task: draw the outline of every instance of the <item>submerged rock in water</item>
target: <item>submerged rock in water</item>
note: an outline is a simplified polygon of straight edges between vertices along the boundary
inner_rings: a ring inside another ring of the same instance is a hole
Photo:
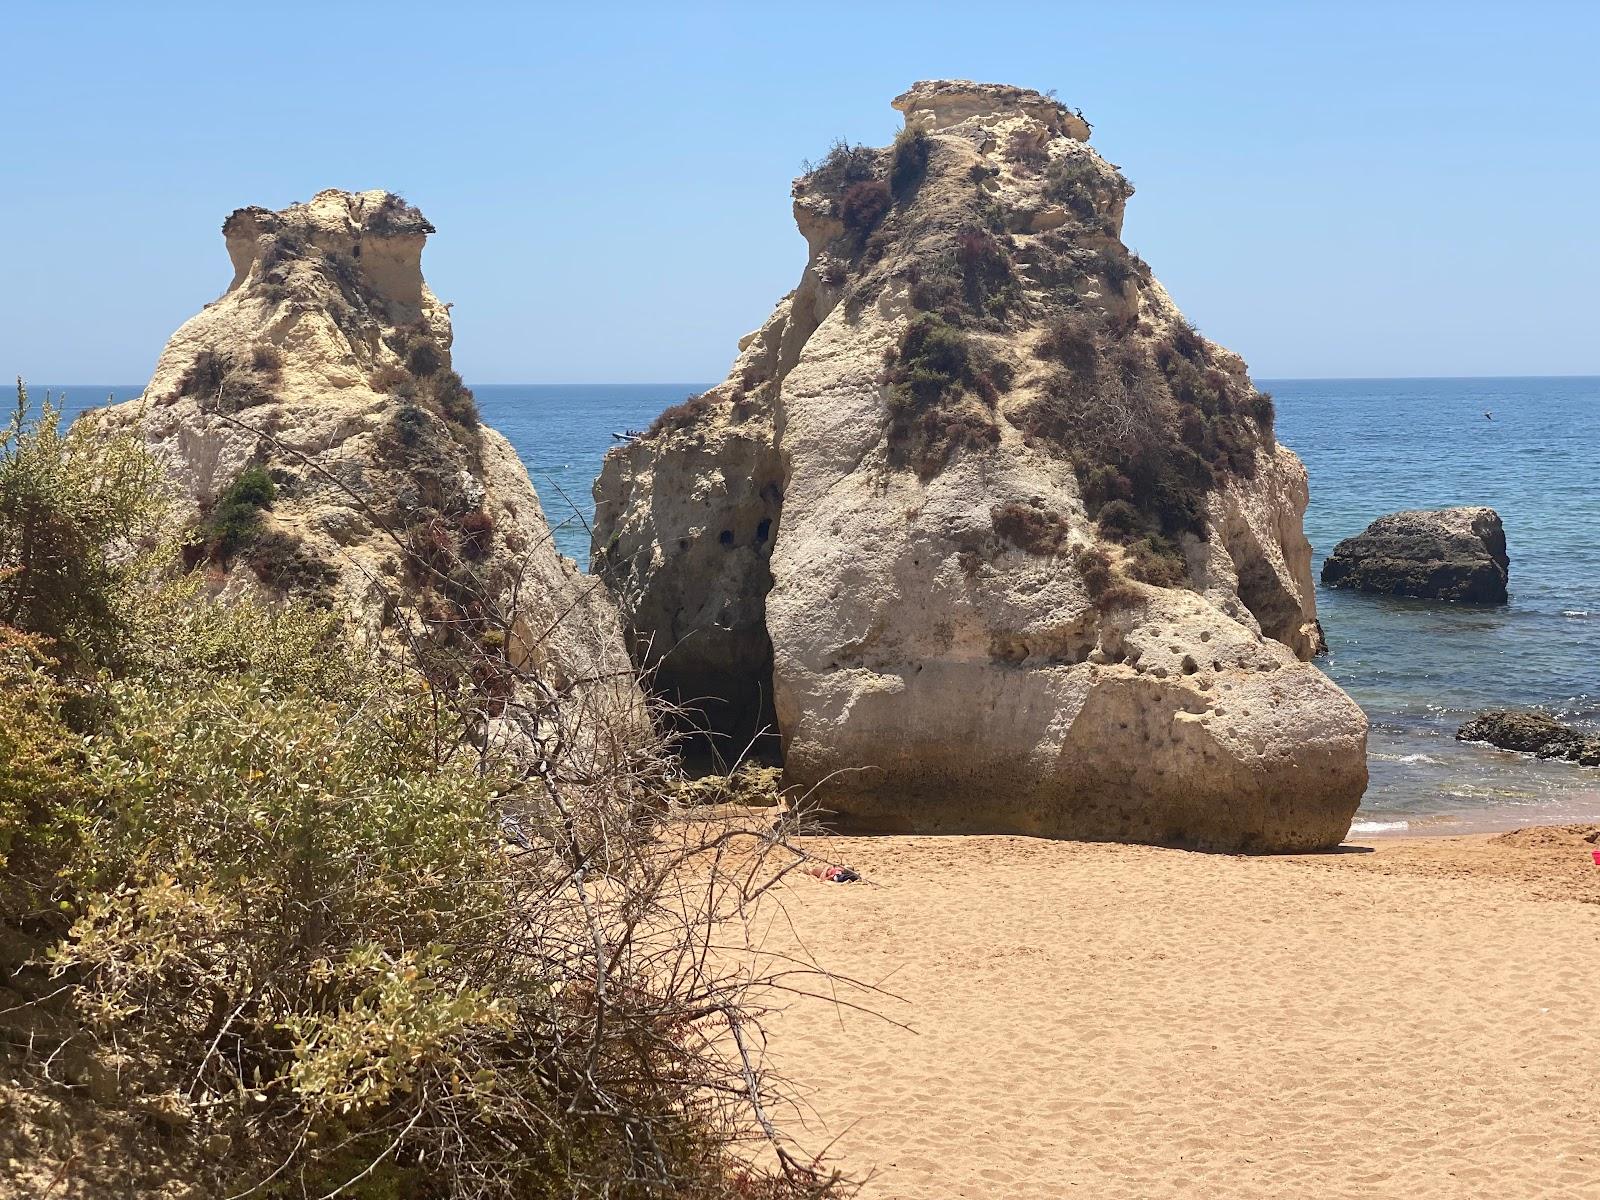
[[[1499,515],[1491,508],[1481,506],[1399,512],[1378,518],[1360,535],[1341,541],[1325,561],[1321,576],[1323,584],[1383,594],[1469,603],[1506,604],[1509,567],[1504,529]]]
[[[1482,714],[1460,727],[1456,735],[1459,740],[1488,743],[1499,748],[1531,754],[1543,759],[1560,759],[1586,766],[1600,766],[1600,735],[1588,734],[1561,723],[1543,714],[1521,711],[1495,711]]]
[[[195,535],[189,558],[220,596],[295,597],[337,610],[364,640],[440,660],[469,661],[472,682],[493,696],[532,674],[598,728],[604,713],[641,728],[642,704],[614,605],[602,586],[557,554],[528,473],[505,437],[480,423],[472,395],[451,366],[451,317],[423,280],[420,259],[431,226],[417,209],[390,193],[328,191],[278,212],[252,206],[232,212],[222,227],[234,275],[225,293],[184,324],[170,339],[141,398],[109,407],[86,418],[109,430],[132,430],[153,448],[191,511]]]
[[[781,733],[786,783],[807,789],[848,828],[919,831],[1002,831],[1259,850],[1307,850],[1340,842],[1366,784],[1365,717],[1308,659],[1321,648],[1303,517],[1308,485],[1300,460],[1273,439],[1271,399],[1256,392],[1240,358],[1199,335],[1119,235],[1129,183],[1090,147],[1083,118],[1037,91],[946,80],[919,84],[895,101],[907,127],[890,149],[841,146],[794,186],[794,215],[810,251],[798,288],[748,337],[726,382],[664,414],[643,438],[610,451],[597,484],[594,565],[617,594],[639,658],[678,702],[705,710],[731,745],[773,720]]]

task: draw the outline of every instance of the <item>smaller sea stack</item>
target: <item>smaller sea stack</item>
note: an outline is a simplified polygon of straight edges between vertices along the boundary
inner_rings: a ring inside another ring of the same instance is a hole
[[[1361,534],[1341,541],[1324,563],[1321,578],[1326,586],[1353,588],[1372,593],[1474,604],[1506,604],[1509,563],[1502,520],[1493,508],[1474,506],[1392,513],[1377,519]]]
[[[483,688],[506,692],[511,674],[537,672],[574,715],[615,714],[632,730],[644,729],[640,697],[624,647],[617,611],[603,590],[557,554],[528,472],[506,438],[480,421],[473,397],[452,366],[450,314],[424,281],[420,258],[433,227],[418,209],[388,191],[327,191],[278,211],[253,206],[235,210],[222,226],[233,274],[228,288],[173,333],[141,398],[101,410],[91,418],[106,432],[129,431],[145,441],[168,474],[189,530],[188,563],[222,599],[299,600],[337,612],[357,639],[374,645],[466,654]]]

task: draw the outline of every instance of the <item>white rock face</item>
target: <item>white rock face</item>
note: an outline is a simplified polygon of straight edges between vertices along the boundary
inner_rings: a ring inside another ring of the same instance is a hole
[[[270,471],[277,490],[258,536],[242,547],[197,546],[192,557],[222,595],[302,596],[336,608],[374,645],[470,638],[538,674],[572,709],[632,713],[641,705],[614,606],[604,589],[556,553],[534,489],[514,450],[500,434],[478,423],[470,395],[450,367],[450,315],[424,283],[419,259],[431,225],[413,208],[386,192],[328,192],[279,212],[247,207],[230,215],[223,229],[235,273],[227,291],[173,334],[141,399],[104,409],[93,418],[109,427],[137,429],[159,455],[200,523],[243,471],[256,466]],[[490,595],[501,622],[472,597]]]
[[[747,697],[771,689],[788,783],[812,787],[844,828],[904,831],[1003,831],[1253,850],[1305,850],[1339,843],[1366,785],[1365,720],[1358,707],[1306,660],[1321,648],[1302,517],[1308,493],[1303,465],[1272,438],[1270,401],[1256,394],[1238,357],[1201,339],[1119,237],[1127,181],[1086,145],[1088,125],[1053,101],[1022,89],[950,81],[918,85],[896,101],[910,132],[891,151],[838,154],[795,185],[795,216],[811,252],[801,284],[742,347],[728,380],[608,459],[597,488],[596,566],[614,587],[642,660],[660,663],[679,695],[714,696],[727,714],[753,717]],[[674,663],[674,648],[698,640],[708,653]]]

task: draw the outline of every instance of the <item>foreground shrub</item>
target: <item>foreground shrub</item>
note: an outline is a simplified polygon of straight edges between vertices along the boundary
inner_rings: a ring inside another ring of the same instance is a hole
[[[63,719],[71,694],[51,673],[59,664],[44,651],[44,640],[0,623],[0,910],[26,929],[56,918],[68,890],[61,875],[79,848],[81,829],[88,805],[76,760],[78,740]],[[0,967],[13,966],[0,955]]]
[[[518,613],[481,594],[482,620],[511,635],[483,639],[461,677],[492,661],[508,684],[499,699],[433,687],[409,640],[380,654],[357,650],[335,618],[296,606],[219,605],[178,570],[168,539],[163,572],[130,589],[112,566],[77,578],[116,653],[60,660],[26,604],[0,632],[0,850],[5,857],[0,932],[34,938],[45,965],[11,973],[6,1011],[49,1015],[50,1039],[11,1041],[0,1081],[73,1102],[86,1139],[115,1126],[133,1135],[154,1123],[196,1194],[505,1197],[827,1196],[839,1185],[780,1153],[774,1170],[747,1167],[732,1151],[745,1137],[775,1137],[752,1038],[744,975],[717,975],[700,952],[710,935],[784,869],[751,871],[779,836],[659,824],[671,763],[663,745],[642,739],[634,714],[593,705],[541,675]],[[7,450],[37,478],[74,480],[107,503],[96,537],[127,542],[143,509],[142,491],[108,492],[87,466],[79,478],[31,460],[75,453],[45,427],[24,423]],[[271,497],[259,479],[239,477],[230,500],[249,505]],[[82,497],[67,494],[53,511],[80,513]],[[92,1077],[115,1082],[84,1092],[68,1085]],[[1,1153],[20,1132],[0,1127]]]
[[[114,662],[126,632],[119,609],[130,594],[145,586],[154,567],[151,554],[168,502],[160,469],[128,436],[93,436],[87,424],[62,432],[58,411],[47,400],[37,415],[31,412],[26,390],[19,379],[15,410],[0,436],[0,622],[42,637],[50,655],[72,670]]]

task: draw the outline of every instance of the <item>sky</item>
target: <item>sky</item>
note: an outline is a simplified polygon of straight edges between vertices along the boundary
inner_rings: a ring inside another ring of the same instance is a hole
[[[888,102],[917,79],[957,77],[1052,89],[1094,123],[1093,144],[1135,183],[1124,234],[1202,331],[1243,354],[1258,377],[1600,374],[1594,282],[1600,271],[1600,85],[1595,84],[1600,5],[1573,3],[940,3],[675,4],[293,3],[186,5],[9,1],[0,7],[7,80],[0,121],[0,371],[52,383],[142,382],[171,331],[226,287],[230,274],[219,226],[240,205],[284,206],[328,187],[394,189],[419,206],[437,228],[423,259],[430,286],[454,307],[457,367],[469,382],[708,382],[724,376],[737,343],[799,279],[805,249],[790,216],[789,182],[836,138],[885,145],[901,124]]]

